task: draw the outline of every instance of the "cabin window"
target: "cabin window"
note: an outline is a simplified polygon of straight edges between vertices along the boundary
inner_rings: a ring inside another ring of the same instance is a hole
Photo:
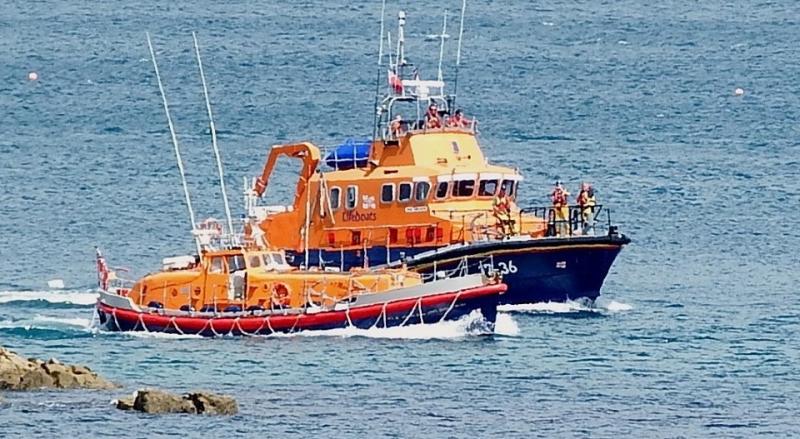
[[[498,180],[481,180],[479,184],[478,196],[485,197],[489,197],[494,196],[497,190],[498,184]]]
[[[506,195],[510,197],[514,197],[515,193],[515,188],[516,186],[514,181],[512,180],[503,180],[501,188],[505,191]]]
[[[345,207],[349,210],[355,209],[357,204],[358,194],[358,186],[348,186],[346,194],[346,202]]]
[[[381,191],[381,203],[390,203],[394,201],[394,197],[395,185],[391,183],[382,185]]]
[[[245,269],[245,261],[243,255],[231,255],[226,257],[228,267],[228,271],[232,273],[236,271]]]
[[[332,210],[336,210],[340,208],[341,204],[341,189],[338,187],[332,187],[330,190],[330,196],[329,194],[330,201],[330,205]]]
[[[414,195],[415,201],[425,201],[428,197],[430,190],[430,183],[426,181],[415,182]]]
[[[435,196],[438,199],[442,199],[447,197],[449,182],[444,181],[438,183],[436,191]]]
[[[459,180],[454,182],[452,190],[452,195],[455,197],[469,197],[473,195],[475,184],[475,180]]]
[[[221,257],[213,257],[211,260],[209,271],[211,273],[223,273],[225,270],[224,271],[223,258]]]
[[[250,268],[257,268],[261,266],[261,259],[259,256],[255,255],[256,256],[250,256],[248,260],[249,269]]]
[[[282,265],[286,264],[285,258],[284,258],[283,254],[279,253],[273,253],[272,256],[273,261],[278,265]]]
[[[406,202],[410,200],[412,195],[412,183],[402,183],[399,185],[398,196],[398,202]]]

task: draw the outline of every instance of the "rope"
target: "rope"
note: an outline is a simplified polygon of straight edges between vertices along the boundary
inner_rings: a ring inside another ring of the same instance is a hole
[[[209,325],[212,333],[215,337],[219,337],[223,334],[219,334],[215,329],[213,323],[213,319],[209,319],[208,322],[208,327]]]
[[[418,306],[420,305],[421,297],[417,299],[417,301],[412,309],[411,309],[409,313],[403,321],[399,326],[401,327],[406,325],[406,324],[413,314],[417,307]]]
[[[294,333],[294,331],[297,325],[298,324],[301,317],[301,314],[298,314],[296,319],[292,327],[289,332],[290,333]]]
[[[385,301],[382,307],[381,313],[378,317],[373,325],[372,325],[370,329],[374,328],[378,328],[377,327],[383,317],[384,324],[384,328],[386,328],[386,319],[385,315],[387,303]]]
[[[143,320],[143,314],[140,313],[138,316],[139,317],[138,320],[142,327],[146,333],[150,333],[149,329],[146,326]]]
[[[445,320],[445,319],[454,307],[459,298],[460,298],[461,292],[459,292],[454,298],[452,303],[451,303],[449,307],[440,319],[439,322],[441,322]]]
[[[352,323],[350,316],[350,304],[348,301],[346,312],[346,316],[348,324],[348,326],[352,327],[354,326]]]
[[[266,316],[265,321],[270,331],[270,335],[274,334],[275,332],[271,325],[270,318],[271,317],[267,317]]]
[[[172,317],[170,320],[170,325],[174,326],[174,327],[180,335],[185,335],[185,334],[179,327],[176,322],[176,318],[177,317],[173,316]],[[169,328],[169,325],[166,327]]]
[[[114,308],[112,308],[112,316],[114,319],[115,324],[117,328],[121,331],[122,329],[120,325],[119,324],[116,314],[116,309]]]

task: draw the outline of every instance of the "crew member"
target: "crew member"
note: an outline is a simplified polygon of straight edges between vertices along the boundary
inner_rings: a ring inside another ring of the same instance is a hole
[[[511,217],[511,212],[512,202],[506,193],[505,188],[501,188],[493,201],[493,214],[496,219],[496,225],[499,230],[498,232],[501,238],[514,233],[514,223]]]
[[[580,191],[577,198],[577,203],[580,207],[582,231],[584,235],[594,232],[594,208],[596,205],[596,201],[594,191],[591,184],[585,182],[582,183]]]
[[[398,137],[402,134],[403,122],[402,117],[399,113],[390,123],[390,135],[393,137]]]
[[[471,122],[466,118],[465,118],[461,109],[457,109],[452,117],[448,119],[448,126],[452,127],[461,128],[465,128],[470,126]]]
[[[562,185],[561,181],[556,181],[554,189],[551,194],[551,198],[557,226],[556,228],[558,236],[564,236],[568,235],[569,212],[568,199],[569,195],[570,195]]]
[[[434,103],[430,105],[426,114],[426,128],[431,129],[441,128],[442,125],[437,105]]]

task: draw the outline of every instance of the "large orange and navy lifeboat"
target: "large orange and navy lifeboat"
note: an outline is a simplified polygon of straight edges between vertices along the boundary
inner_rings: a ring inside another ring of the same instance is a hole
[[[426,274],[457,266],[465,257],[480,260],[491,256],[509,289],[500,301],[510,304],[596,298],[616,255],[629,240],[611,223],[609,210],[598,204],[589,208],[578,206],[522,208],[519,184],[524,178],[515,168],[491,163],[483,153],[478,140],[477,120],[464,117],[455,107],[455,95],[447,95],[441,73],[436,80],[422,80],[417,69],[405,60],[403,39],[405,18],[401,11],[396,55],[389,67],[387,88],[378,108],[372,140],[351,141],[327,150],[308,142],[272,146],[262,172],[245,191],[250,236],[265,246],[284,249],[293,261],[307,266],[350,268],[378,264],[399,265],[401,260],[412,269]],[[303,162],[291,202],[280,205],[262,205],[278,159],[285,156]],[[498,198],[506,211],[498,214]]]

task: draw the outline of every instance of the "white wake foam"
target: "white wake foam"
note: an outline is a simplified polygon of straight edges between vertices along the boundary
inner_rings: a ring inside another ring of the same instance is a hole
[[[496,320],[495,329],[495,333],[499,335],[508,336],[518,336],[520,332],[519,325],[518,327],[517,323],[510,314],[498,313]]]
[[[90,319],[77,317],[73,318],[67,318],[48,316],[41,315],[37,315],[31,320],[35,323],[39,323],[50,324],[58,326],[73,326],[82,328],[86,329],[90,329],[92,325],[92,321]]]
[[[470,336],[487,334],[482,314],[477,310],[456,321],[446,321],[433,324],[418,324],[399,327],[360,329],[356,327],[341,328],[326,330],[302,331],[290,334],[278,333],[267,336],[270,337],[360,337],[384,339],[400,339],[415,340],[438,339],[456,339]]]
[[[622,303],[613,300],[605,305],[605,309],[611,312],[618,312],[629,311],[633,309],[633,306],[628,304]]]
[[[102,331],[106,335],[110,334],[135,338],[154,339],[198,339],[207,338],[200,335],[190,334],[180,334],[157,332],[131,331],[121,332]]]
[[[98,294],[89,290],[77,291],[51,290],[49,291],[0,291],[0,304],[19,301],[45,301],[51,303],[64,303],[80,305],[92,305],[97,301]]]
[[[598,301],[593,304],[583,301],[549,302],[543,302],[527,304],[505,305],[498,306],[498,311],[505,312],[534,313],[553,314],[586,312],[611,313],[629,311],[633,309],[632,305],[619,302],[613,300],[609,302]]]
[[[4,320],[0,321],[0,328],[7,329],[12,329],[19,328],[29,331],[33,329],[49,329],[64,330],[64,329],[81,331],[94,332],[95,330],[92,320],[85,318],[77,317],[71,318],[40,315],[36,315],[32,318],[28,318],[16,320]]]

